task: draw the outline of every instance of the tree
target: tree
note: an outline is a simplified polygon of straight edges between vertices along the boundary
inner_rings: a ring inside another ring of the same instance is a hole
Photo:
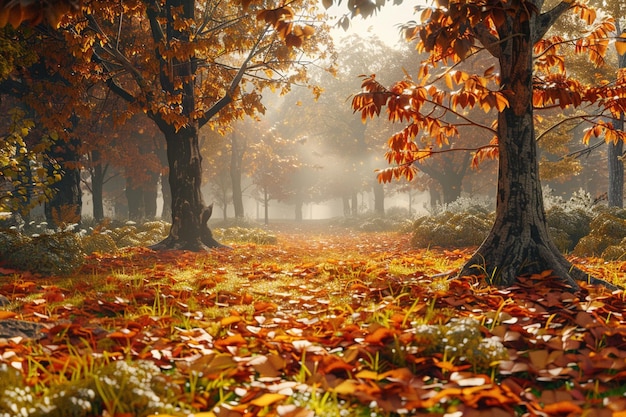
[[[609,206],[623,208],[624,202],[624,138],[619,138],[608,143],[608,171],[609,177],[608,200]],[[626,83],[626,45],[626,29],[621,33],[621,37],[616,40],[618,56],[618,75],[622,84]],[[615,118],[615,128],[623,132],[625,125],[624,120],[625,116],[624,112],[620,112],[619,116]],[[617,33],[621,25],[617,24]],[[626,17],[622,15],[617,18]]]
[[[83,68],[75,68],[76,73],[91,78],[99,78],[114,92],[129,103],[135,111],[144,111],[164,134],[166,140],[172,203],[172,226],[168,237],[153,248],[198,250],[221,246],[213,237],[206,223],[211,214],[212,207],[205,206],[201,191],[201,156],[198,141],[199,128],[208,124],[215,128],[228,125],[232,120],[263,111],[259,90],[267,87],[288,89],[292,83],[304,81],[306,57],[316,53],[322,59],[327,52],[325,30],[316,33],[311,24],[319,18],[308,13],[315,10],[315,3],[308,0],[294,1],[289,5],[210,1],[200,4],[190,0],[138,1],[116,3],[85,0],[82,14],[61,21],[65,39],[77,59],[82,60]]]
[[[33,29],[4,27],[0,34],[0,40],[9,52],[3,66],[3,77],[0,81],[2,93],[9,95],[25,110],[35,123],[36,129],[33,129],[29,142],[38,141],[46,145],[38,148],[44,153],[44,167],[50,173],[61,173],[57,181],[49,184],[50,192],[44,202],[46,218],[51,227],[60,227],[70,223],[80,223],[81,215],[82,197],[80,187],[80,153],[82,142],[76,131],[78,121],[82,115],[88,113],[89,105],[85,100],[86,84],[78,82],[70,84],[72,60],[58,38],[49,35],[44,28]],[[28,50],[21,53],[13,53],[25,48]]]
[[[535,274],[548,270],[574,288],[578,287],[577,280],[598,281],[570,264],[553,243],[547,227],[538,168],[537,148],[533,117],[535,107],[556,106],[563,108],[591,101],[617,111],[626,107],[626,100],[610,88],[586,88],[564,73],[564,57],[557,54],[563,39],[544,39],[545,33],[564,12],[573,11],[591,24],[595,19],[595,12],[579,3],[564,1],[547,10],[543,10],[544,0],[507,0],[458,2],[443,0],[437,6],[423,10],[421,25],[407,29],[411,37],[419,38],[418,49],[431,53],[427,63],[421,68],[417,83],[408,78],[387,89],[372,77],[364,78],[363,91],[352,100],[354,109],[360,111],[363,119],[377,116],[385,105],[390,120],[408,122],[407,127],[390,139],[389,161],[397,165],[380,173],[381,180],[389,181],[394,177],[414,177],[414,163],[437,152],[431,148],[420,148],[413,140],[417,133],[425,130],[433,137],[436,144],[443,145],[458,132],[455,125],[445,123],[432,108],[460,115],[456,109],[475,107],[498,110],[497,124],[493,128],[494,139],[491,145],[484,145],[475,156],[497,155],[499,159],[496,212],[495,222],[487,238],[461,270],[459,275],[483,275],[493,284],[512,285],[520,275]],[[591,59],[599,63],[609,44],[608,34],[615,28],[610,20],[601,22],[577,42],[577,49],[588,52]],[[480,51],[488,53],[497,60],[498,67],[485,68],[483,75],[455,70],[453,65]],[[428,77],[432,68],[451,62],[453,67],[444,69],[440,75],[450,87],[459,88],[453,93],[437,88]]]

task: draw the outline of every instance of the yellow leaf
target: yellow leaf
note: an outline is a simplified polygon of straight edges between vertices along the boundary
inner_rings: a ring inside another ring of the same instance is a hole
[[[255,405],[261,407],[265,407],[282,400],[287,397],[284,395],[273,393],[266,393],[251,401],[250,404]]]
[[[352,380],[344,380],[333,389],[332,390],[338,394],[343,395],[350,395],[354,393],[356,389],[356,388],[359,384],[356,381]]]
[[[367,370],[363,370],[354,375],[358,378],[364,379],[379,380],[381,376],[377,373],[373,371]]]
[[[237,316],[227,316],[229,317],[224,317],[221,321],[221,325],[223,326],[227,326],[232,324],[237,323],[241,321],[241,317]]]

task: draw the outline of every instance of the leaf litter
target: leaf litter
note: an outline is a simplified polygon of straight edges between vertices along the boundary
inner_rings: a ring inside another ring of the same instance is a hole
[[[41,392],[54,385],[74,381],[98,366],[115,361],[152,361],[180,389],[174,393],[180,412],[202,417],[275,416],[283,417],[432,415],[455,416],[626,416],[626,332],[623,294],[586,286],[573,294],[549,272],[521,278],[517,286],[506,288],[486,287],[477,276],[447,281],[446,274],[467,260],[472,250],[416,250],[409,247],[409,236],[390,233],[331,232],[314,235],[282,232],[277,245],[235,244],[232,250],[206,253],[160,252],[135,247],[117,255],[92,255],[80,274],[69,278],[37,277],[16,272],[0,277],[0,291],[11,303],[0,308],[0,320],[17,320],[44,325],[42,338],[9,337],[0,340],[0,361],[22,372],[26,383]],[[613,280],[623,280],[626,263],[605,264],[600,260],[583,260],[594,274]],[[114,412],[105,408],[92,415],[141,415],[137,412]]]

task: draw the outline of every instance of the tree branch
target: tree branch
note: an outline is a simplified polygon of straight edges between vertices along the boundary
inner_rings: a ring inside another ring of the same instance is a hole
[[[571,3],[563,1],[556,6],[550,10],[541,14],[537,20],[535,20],[535,24],[531,34],[531,40],[533,45],[541,39],[543,38],[546,33],[550,28],[562,14],[566,11],[571,8]]]
[[[211,107],[198,121],[200,127],[204,126],[205,124],[221,110],[233,101],[233,97],[235,92],[247,70],[250,62],[258,52],[257,49],[269,29],[269,26],[267,26],[250,51],[250,52],[240,67],[224,96]]]
[[[484,24],[480,24],[472,28],[473,32],[476,38],[483,46],[486,50],[496,58],[498,58],[501,56],[502,50],[500,46],[501,44],[500,40],[489,31],[488,27]]]

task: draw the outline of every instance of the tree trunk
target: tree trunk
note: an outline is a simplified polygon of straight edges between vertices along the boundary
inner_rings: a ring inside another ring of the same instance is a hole
[[[233,197],[233,202],[235,217],[237,219],[242,219],[244,216],[244,211],[241,181],[241,168],[243,157],[243,148],[237,139],[236,133],[230,136],[232,137],[231,150],[231,163],[230,167],[231,185]]]
[[[622,159],[623,153],[623,143],[621,140],[616,143],[610,142],[608,145],[608,178],[609,182],[608,193],[608,206],[623,208],[624,174],[624,163]],[[623,116],[620,120],[615,122],[616,128],[623,130],[624,122]]]
[[[350,207],[350,199],[348,195],[343,195],[342,198],[343,209],[343,213],[344,217],[350,217],[351,210]]]
[[[303,203],[301,199],[299,198],[298,197],[295,203],[295,221],[300,222],[303,220]]]
[[[68,224],[80,224],[81,220],[82,200],[82,192],[80,186],[80,175],[78,147],[79,145],[78,140],[73,140],[68,143],[57,144],[53,145],[49,155],[50,160],[59,164],[62,168],[61,179],[51,186],[53,195],[45,204],[44,208],[46,220],[50,226],[57,227],[62,227]],[[48,168],[50,175],[54,175],[54,170],[50,165]]]
[[[166,130],[165,134],[167,145],[168,164],[170,168],[169,181],[172,197],[172,224],[168,237],[151,248],[158,250],[169,249],[199,251],[223,246],[214,239],[207,223],[212,213],[212,205],[205,207],[201,192],[201,158],[198,139],[198,130],[194,125],[184,127],[176,131],[172,129]]]
[[[623,208],[624,178],[624,163],[622,159],[623,155],[623,140],[615,144],[611,142],[608,145],[608,175],[609,179],[608,196],[608,203],[609,207],[616,207]],[[626,68],[626,54],[618,55],[618,67],[622,69]],[[624,114],[621,114],[621,117],[615,121],[615,128],[624,131]],[[620,33],[620,23],[618,18],[616,24],[617,33]]]
[[[139,184],[135,184],[132,177],[126,177],[126,181],[125,194],[127,200],[128,214],[128,219],[135,222],[138,222],[142,220],[144,216],[143,213],[143,190]]]
[[[97,163],[90,169],[91,181],[91,186],[93,210],[93,215],[94,219],[98,222],[102,221],[104,218],[103,189],[104,185],[104,177],[106,170],[99,162],[95,162]]]
[[[499,31],[501,53],[499,57],[501,77],[501,91],[508,92],[509,107],[498,114],[499,164],[495,223],[488,236],[476,252],[461,270],[459,275],[482,275],[490,284],[508,286],[514,284],[519,276],[541,273],[546,270],[552,270],[552,275],[559,277],[574,289],[579,288],[575,280],[587,280],[587,275],[570,264],[559,251],[550,236],[546,220],[539,174],[537,152],[533,120],[532,89],[532,54],[531,27],[537,16],[532,12],[530,19],[512,18]],[[599,280],[590,279],[593,283]]]
[[[264,224],[267,225],[269,224],[269,195],[266,187],[264,187],[264,202],[263,200],[264,206]]]
[[[153,220],[156,218],[157,206],[158,184],[159,174],[155,173],[149,173],[149,181],[142,184],[143,193],[143,208],[144,220]]]
[[[441,196],[438,190],[431,184],[429,188],[430,204],[431,210],[434,211],[436,210],[438,206],[442,205]]]
[[[351,199],[351,213],[352,217],[357,217],[358,215],[358,196],[356,192],[352,192]]]
[[[375,213],[380,216],[384,216],[385,214],[384,199],[385,197],[383,184],[375,181],[373,185],[374,199],[374,203]]]
[[[161,190],[163,201],[163,206],[161,214],[161,219],[167,219],[171,218],[171,191],[169,182],[167,177],[165,173],[169,172],[166,147],[160,146],[156,148],[156,153],[160,162],[162,166],[162,171],[160,174],[160,178]]]

